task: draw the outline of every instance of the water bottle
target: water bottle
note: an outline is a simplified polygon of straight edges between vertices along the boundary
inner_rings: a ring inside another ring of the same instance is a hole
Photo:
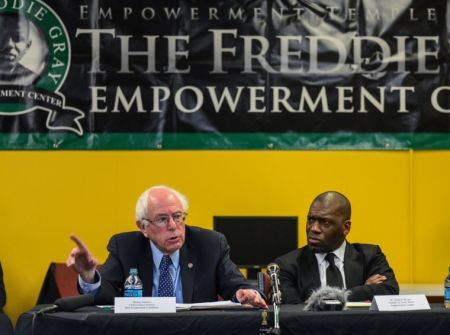
[[[445,308],[446,308],[450,309],[450,266],[449,269],[449,273],[445,280],[444,285],[444,300]]]
[[[136,268],[130,268],[128,277],[125,281],[124,286],[124,297],[142,297],[143,295],[143,285],[141,280],[138,275],[138,272]]]

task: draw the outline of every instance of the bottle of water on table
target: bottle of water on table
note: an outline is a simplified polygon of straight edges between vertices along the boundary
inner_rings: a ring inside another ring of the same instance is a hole
[[[143,285],[141,280],[138,275],[138,272],[136,268],[130,268],[129,273],[129,275],[125,281],[124,286],[124,297],[142,297],[143,295]]]
[[[445,308],[446,308],[450,309],[450,266],[449,268],[449,272],[445,280],[444,285],[444,300]]]

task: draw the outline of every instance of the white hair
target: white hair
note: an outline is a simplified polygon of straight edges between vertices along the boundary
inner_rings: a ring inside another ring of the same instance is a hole
[[[181,203],[184,212],[187,212],[189,205],[187,198],[182,194],[178,191],[174,189],[164,185],[158,185],[150,188],[143,192],[138,199],[136,204],[135,217],[136,222],[142,221],[142,219],[147,217],[148,212],[148,199],[149,193],[155,190],[160,189],[166,190],[172,193],[178,198]],[[146,225],[149,223],[145,220],[142,224]]]

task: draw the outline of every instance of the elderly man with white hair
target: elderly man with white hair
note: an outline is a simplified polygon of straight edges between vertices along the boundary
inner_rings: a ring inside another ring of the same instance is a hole
[[[268,308],[260,293],[247,282],[229,256],[229,246],[224,236],[218,232],[186,225],[185,221],[189,204],[186,197],[174,189],[164,186],[155,186],[144,192],[137,201],[136,210],[136,224],[139,231],[121,233],[112,237],[108,245],[109,256],[101,269],[97,270],[98,261],[94,258],[82,241],[73,235],[71,237],[77,245],[68,256],[67,265],[79,273],[79,288],[81,292],[95,294],[97,303],[111,304],[114,297],[123,296],[123,286],[130,268],[136,268],[143,283],[143,296],[176,296],[176,303],[193,303],[215,301],[218,296],[263,308]],[[169,284],[165,283],[164,290],[159,289],[163,272],[160,268],[161,263],[168,264],[169,276],[165,274],[165,280],[170,277]]]

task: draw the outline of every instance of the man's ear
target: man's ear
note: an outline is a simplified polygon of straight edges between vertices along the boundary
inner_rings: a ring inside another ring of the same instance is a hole
[[[350,220],[346,220],[344,223],[344,235],[347,236],[351,229],[351,222]]]
[[[145,225],[141,222],[143,221],[138,220],[137,222],[136,220],[136,225],[138,229],[142,232],[144,236],[148,238],[147,233],[145,229]]]

